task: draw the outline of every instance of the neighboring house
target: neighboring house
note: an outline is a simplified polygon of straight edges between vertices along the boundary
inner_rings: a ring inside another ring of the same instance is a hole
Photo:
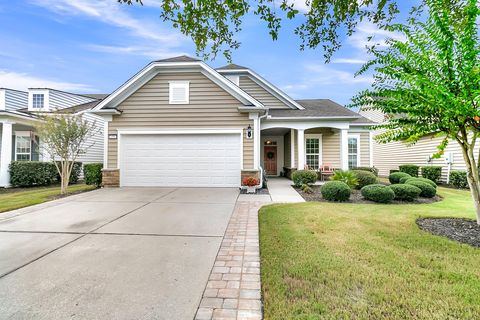
[[[371,135],[367,128],[372,122],[332,101],[323,99],[294,100],[251,69],[232,64],[215,70],[203,62],[186,56],[151,62],[91,110],[105,119],[105,134],[104,183],[108,186],[187,186],[240,187],[242,177],[254,175],[260,178],[262,167],[268,175],[277,176],[284,172],[307,167],[317,169],[325,163],[344,170],[350,167],[372,166]]]
[[[39,115],[54,112],[62,112],[80,114],[84,120],[94,122],[98,127],[98,131],[85,145],[94,145],[79,156],[78,161],[86,163],[103,161],[103,118],[84,112],[92,107],[90,105],[106,95],[82,95],[46,88],[30,88],[27,92],[4,88],[0,88],[0,187],[9,187],[9,174],[8,169],[11,161],[51,161],[49,157],[43,155],[39,148],[42,143],[35,133],[35,123],[41,121]]]
[[[397,141],[383,144],[374,141],[373,146],[373,165],[379,169],[379,175],[388,177],[390,170],[397,169],[403,164],[415,164],[419,166],[442,166],[442,181],[447,182],[448,180],[449,171],[454,170],[466,170],[466,168],[461,149],[456,141],[450,140],[449,144],[440,158],[436,159],[431,158],[438,150],[437,148],[444,137],[431,135],[422,138],[413,145],[401,141]],[[384,123],[387,119],[385,115],[379,110],[372,110],[368,108],[362,108],[358,111],[361,115],[377,123]],[[478,155],[480,145],[475,148],[475,154]],[[382,131],[378,130],[373,132],[373,137]]]

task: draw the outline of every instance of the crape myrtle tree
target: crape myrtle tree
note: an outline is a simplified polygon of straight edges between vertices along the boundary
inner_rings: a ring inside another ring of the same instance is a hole
[[[223,1],[211,0],[159,0],[160,18],[171,23],[176,28],[194,41],[198,54],[207,58],[214,58],[220,52],[230,61],[232,50],[238,49],[241,43],[236,39],[237,33],[241,31],[243,19],[249,15],[258,18],[259,26],[265,28],[273,40],[277,39],[284,19],[292,20],[297,24],[294,33],[300,38],[300,49],[315,48],[320,45],[324,51],[325,60],[329,61],[333,53],[340,48],[342,36],[351,35],[360,21],[368,21],[381,27],[389,24],[398,12],[397,0],[253,0],[227,0]],[[142,4],[142,0],[117,0],[130,5],[137,4]]]
[[[94,142],[89,142],[91,137],[99,131],[95,126],[95,122],[89,122],[85,120],[80,116],[76,115],[62,114],[57,114],[53,115],[45,115],[42,122],[37,126],[37,133],[40,138],[42,153],[49,155],[56,167],[61,179],[61,194],[66,194],[74,164],[79,155],[84,152],[89,148],[93,146]]]
[[[477,0],[425,0],[424,9],[411,16],[407,23],[392,25],[386,28],[403,36],[404,40],[397,37],[386,41],[387,46],[370,49],[372,59],[359,70],[358,75],[373,70],[375,80],[370,88],[353,97],[353,106],[368,106],[389,116],[389,121],[377,127],[384,131],[375,138],[382,143],[401,140],[414,143],[420,138],[433,133],[444,137],[434,157],[440,157],[449,142],[458,143],[461,148],[467,171],[467,177],[477,216],[477,223],[480,223],[480,205],[479,156],[473,153],[480,133],[480,66],[479,59],[480,47],[477,20],[480,13]]]

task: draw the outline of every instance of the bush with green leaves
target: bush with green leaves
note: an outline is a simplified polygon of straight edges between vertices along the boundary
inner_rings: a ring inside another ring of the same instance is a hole
[[[309,194],[313,193],[313,189],[307,184],[303,184],[305,185],[302,185],[301,190],[305,193]]]
[[[433,198],[436,194],[436,189],[430,184],[426,182],[415,179],[410,179],[412,180],[408,180],[405,184],[412,185],[419,188],[421,190],[420,197],[429,198]]]
[[[390,169],[389,171],[389,175],[390,174],[397,172],[401,172],[397,169]]]
[[[403,184],[409,179],[413,179],[411,178],[416,179],[410,176],[405,176],[399,179],[399,184]]]
[[[407,183],[409,181],[414,181],[412,180],[424,182],[430,185],[435,188],[437,187],[436,183],[429,179],[424,178],[420,177],[416,178],[411,178],[406,180],[405,183]]]
[[[12,161],[9,166],[10,178],[10,184],[14,187],[20,187],[43,186],[52,184],[57,182],[57,170],[53,162],[27,161]]]
[[[422,177],[430,180],[436,183],[438,183],[441,177],[442,171],[442,167],[440,166],[424,166],[426,167],[421,167],[421,173]]]
[[[356,173],[350,170],[336,170],[332,176],[331,179],[333,181],[341,181],[345,183],[351,188],[355,188],[358,184],[358,179]]]
[[[88,164],[85,164],[83,168],[84,176],[85,183],[88,185],[95,185],[96,187],[100,187],[102,183],[102,175],[103,163],[92,163]]]
[[[347,201],[350,197],[351,193],[351,189],[345,182],[341,181],[329,181],[324,184],[320,189],[322,196],[325,200],[342,202]]]
[[[292,173],[292,180],[295,186],[300,187],[305,184],[313,184],[317,181],[318,177],[318,175],[316,171],[312,170],[298,170]]]
[[[376,184],[377,182],[377,178],[372,172],[359,170],[353,170],[353,171],[357,177],[358,183],[356,187],[358,189],[360,189],[367,185]]]
[[[392,189],[388,186],[380,184],[371,184],[373,185],[368,185],[362,188],[361,191],[362,196],[366,199],[372,201],[380,203],[389,203],[394,199],[395,195]]]
[[[355,167],[353,170],[357,171],[358,170],[370,172],[374,174],[374,175],[378,177],[378,172],[379,172],[378,168],[374,167]]]
[[[391,184],[396,184],[400,183],[400,179],[405,178],[411,178],[411,175],[408,174],[403,172],[394,172],[390,174],[388,178]]]
[[[449,184],[457,188],[465,189],[469,188],[467,178],[467,173],[464,171],[460,171],[454,170],[456,171],[451,171],[449,177]]]
[[[395,200],[408,201],[412,201],[419,197],[420,194],[422,190],[419,188],[413,185],[407,184],[396,184],[388,186],[391,188],[395,195]]]
[[[418,165],[410,164],[406,164],[404,165],[400,165],[399,167],[399,171],[402,172],[406,173],[413,177],[418,177],[419,167]]]

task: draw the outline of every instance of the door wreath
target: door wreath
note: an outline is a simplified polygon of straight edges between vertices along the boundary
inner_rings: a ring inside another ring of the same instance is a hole
[[[275,154],[273,153],[275,152],[269,151],[271,152],[267,152],[267,159],[271,160],[274,159]]]

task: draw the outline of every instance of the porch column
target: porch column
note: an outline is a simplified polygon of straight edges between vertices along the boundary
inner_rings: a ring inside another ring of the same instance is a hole
[[[369,131],[369,166],[372,167],[374,166],[373,161],[373,137],[372,139],[373,134],[372,131]]]
[[[13,122],[2,122],[2,138],[0,154],[0,187],[7,187],[10,185],[9,164],[11,163],[12,155],[12,132]]]
[[[257,171],[260,167],[260,130],[261,132],[259,114],[257,113],[250,113],[249,118],[254,121],[253,122],[253,136],[254,150],[253,150],[254,160],[253,169]]]
[[[348,170],[348,130],[346,129],[341,129],[340,132],[340,148],[341,168],[343,170]]]
[[[291,159],[291,163],[290,167],[293,168],[295,168],[295,138],[294,133],[295,135],[295,130],[293,129],[291,129],[290,134],[291,139],[290,143],[291,151],[290,149]]]
[[[297,130],[298,158],[298,167],[297,165],[298,170],[304,170],[305,168],[305,150],[304,133],[304,129],[299,129]]]

